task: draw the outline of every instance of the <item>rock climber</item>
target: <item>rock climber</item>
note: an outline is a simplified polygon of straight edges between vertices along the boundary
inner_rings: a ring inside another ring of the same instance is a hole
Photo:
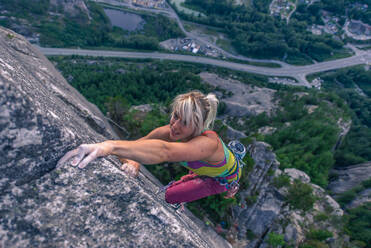
[[[165,188],[165,200],[171,204],[179,204],[194,201],[212,195],[227,192],[226,198],[234,197],[238,189],[238,184],[242,171],[241,161],[245,150],[241,143],[232,144],[231,148],[227,147],[215,131],[211,130],[216,117],[218,100],[214,94],[205,95],[198,90],[176,96],[171,106],[172,108],[170,124],[156,128],[147,135],[135,141],[117,140],[108,140],[100,143],[90,144],[83,144],[71,151],[61,158],[58,164],[62,164],[72,158],[71,165],[83,168],[96,158],[111,155],[117,155],[123,164],[121,169],[135,176],[138,175],[140,164],[157,164],[165,162],[178,162],[191,171],[179,180],[171,183]]]

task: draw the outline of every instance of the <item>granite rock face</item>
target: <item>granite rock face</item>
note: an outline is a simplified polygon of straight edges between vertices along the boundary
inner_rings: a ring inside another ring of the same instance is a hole
[[[228,96],[221,100],[226,104],[227,108],[227,114],[230,116],[235,116],[239,117],[244,116],[254,116],[260,114],[264,112],[268,115],[271,115],[275,110],[277,104],[274,99],[274,94],[276,91],[272,89],[255,87],[241,82],[237,80],[229,78],[225,79],[215,74],[206,72],[201,72],[200,76],[205,82],[213,86],[224,90],[224,91],[233,93],[233,96]]]
[[[332,233],[333,237],[331,240],[326,240],[327,245],[332,248],[343,247],[344,242],[346,242],[341,230],[341,219],[343,212],[338,203],[327,194],[323,188],[311,183],[308,175],[301,171],[296,169],[286,169],[283,171],[278,169],[279,164],[274,153],[269,145],[263,142],[253,142],[249,147],[249,152],[255,163],[254,166],[248,174],[248,179],[249,185],[247,189],[240,192],[240,197],[243,205],[234,207],[233,212],[239,228],[238,235],[235,247],[262,248],[272,247],[268,244],[269,234],[282,235],[286,244],[294,247],[298,247],[306,241],[310,230],[326,230]],[[309,185],[316,200],[311,209],[305,211],[301,209],[295,209],[287,200],[289,193],[289,187],[297,180],[304,184]],[[283,176],[289,179],[286,186],[278,187],[274,180]]]
[[[331,174],[335,175],[335,179],[330,182],[328,188],[332,193],[335,198],[338,198],[342,194],[348,191],[353,189],[358,186],[364,181],[371,179],[371,162],[367,162],[365,163],[349,166],[342,168],[332,169]],[[371,201],[371,188],[367,188],[357,193],[356,197],[350,203],[345,206],[345,208],[354,208]]]
[[[82,14],[87,16],[90,20],[91,19],[89,11],[84,1],[82,0],[50,0],[50,3],[51,9],[56,8],[54,9],[62,8],[67,15],[73,17],[81,16]]]
[[[367,162],[365,163],[349,166],[343,168],[333,169],[331,173],[336,175],[336,179],[330,182],[328,187],[331,192],[335,194],[340,194],[352,189],[361,183],[361,182],[371,178],[371,162]]]
[[[119,163],[113,156],[93,161],[87,168],[82,170],[66,165],[56,167],[57,161],[68,151],[83,143],[89,143],[118,138],[96,107],[88,102],[73,88],[66,81],[47,59],[18,34],[0,27],[0,247],[230,247],[228,243],[199,222],[187,212],[175,212],[163,199],[163,195],[155,194],[160,183],[144,169],[137,179],[132,179],[118,169]]]

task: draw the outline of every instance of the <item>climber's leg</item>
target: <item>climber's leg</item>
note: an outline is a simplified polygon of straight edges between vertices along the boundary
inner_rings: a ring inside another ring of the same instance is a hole
[[[166,189],[165,198],[166,201],[171,204],[194,201],[208,196],[218,194],[226,191],[227,189],[214,179],[210,177],[194,177],[185,181],[181,180],[175,182]]]

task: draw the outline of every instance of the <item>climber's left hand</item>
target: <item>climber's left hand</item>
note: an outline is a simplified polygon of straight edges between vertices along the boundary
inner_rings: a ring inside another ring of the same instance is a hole
[[[83,168],[92,161],[97,158],[109,155],[110,151],[110,147],[104,142],[100,143],[92,144],[83,144],[81,145],[77,148],[67,153],[58,161],[57,166],[63,164],[70,159],[74,157],[71,164],[73,166],[78,166],[79,168]]]

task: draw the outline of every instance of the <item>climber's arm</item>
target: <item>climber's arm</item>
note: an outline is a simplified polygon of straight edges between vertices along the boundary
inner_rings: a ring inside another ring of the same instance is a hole
[[[145,136],[139,139],[137,140],[139,140],[158,139],[166,141],[169,141],[170,131],[169,123],[168,125],[162,126],[157,128],[153,130]]]
[[[218,147],[218,141],[206,136],[198,136],[187,142],[169,142],[157,139],[130,141],[111,140],[100,143],[103,147],[106,147],[108,154],[120,156],[129,158],[144,164],[156,164],[164,162],[194,161],[199,160],[206,160],[215,153]]]
[[[203,160],[208,158],[217,150],[217,142],[205,136],[199,136],[187,142],[168,142],[157,139],[153,139],[132,141],[110,140],[101,143],[93,144],[85,144],[74,150],[69,152],[61,159],[59,163],[63,163],[74,156],[72,164],[73,166],[79,165],[80,168],[84,168],[87,164],[96,158],[109,155],[116,155],[134,160],[144,164],[157,164],[167,161],[171,162]]]
[[[162,126],[157,128],[153,130],[145,136],[137,140],[139,140],[158,139],[167,141],[169,140],[169,136],[170,130],[169,125],[165,125],[167,126]],[[120,168],[120,169],[129,173],[135,176],[138,175],[139,171],[140,165],[137,161],[120,156],[118,156],[119,160],[123,164]]]
[[[142,137],[137,140],[159,139],[162,140],[169,141],[170,128],[169,125],[165,125],[167,126],[162,126],[157,128],[153,130],[145,136]],[[136,162],[120,156],[119,155],[119,160],[123,163],[125,163],[129,161],[131,161]]]

